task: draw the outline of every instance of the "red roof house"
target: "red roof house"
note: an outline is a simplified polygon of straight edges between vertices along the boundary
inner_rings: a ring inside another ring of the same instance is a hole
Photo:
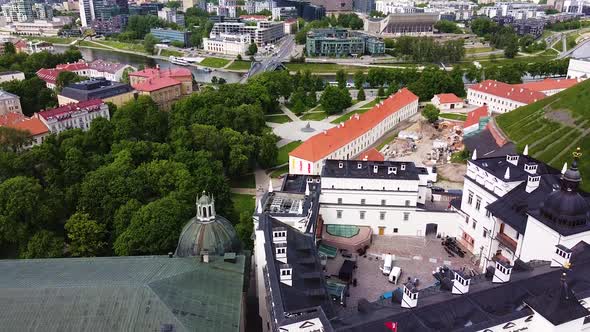
[[[473,110],[467,113],[467,117],[464,123],[464,130],[463,128],[464,135],[472,133],[481,130],[480,125],[480,120],[485,117],[489,117],[488,107],[484,105]]]
[[[356,160],[371,161],[383,161],[385,160],[383,155],[375,148],[370,148],[357,156]]]
[[[451,109],[462,108],[464,105],[464,101],[453,93],[441,93],[443,94],[438,94],[433,97],[431,101],[437,108],[442,109]]]

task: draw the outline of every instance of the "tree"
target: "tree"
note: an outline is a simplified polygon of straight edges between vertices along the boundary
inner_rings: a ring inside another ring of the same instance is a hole
[[[358,101],[362,101],[366,100],[366,98],[365,93],[363,88],[361,87],[358,92],[357,95],[357,99]]]
[[[383,13],[383,12],[375,10],[371,10],[371,12],[369,14],[370,17],[379,18],[387,16]]]
[[[517,38],[514,36],[507,41],[504,50],[504,54],[506,58],[513,58],[517,55],[519,48]]]
[[[429,104],[427,105],[426,105],[422,112],[422,115],[431,123],[433,123],[437,121],[439,117],[440,112],[434,105],[430,104]]]
[[[129,77],[129,73],[133,72],[134,70],[130,67],[126,67],[128,68],[125,68],[122,74],[121,78],[121,82],[129,84],[130,82]]]
[[[324,91],[320,99],[320,103],[327,114],[335,114],[341,112],[352,105],[352,100],[349,93],[346,89],[342,89],[334,86],[328,86]]]
[[[361,89],[363,86],[366,80],[364,72],[362,70],[358,70],[360,71],[355,72],[353,79],[354,80],[354,84],[356,89]]]
[[[65,228],[69,242],[69,246],[68,249],[72,256],[79,257],[93,257],[98,255],[105,249],[107,244],[105,241],[105,227],[94,220],[91,220],[89,215],[85,213],[74,213],[68,220],[65,225]]]
[[[251,55],[251,56],[255,55],[258,51],[258,48],[256,44],[255,43],[251,43],[248,47],[246,54],[247,55]]]
[[[240,54],[238,54],[236,58],[237,61],[242,61],[242,55]]]
[[[154,54],[155,46],[158,42],[158,39],[153,35],[150,33],[149,33],[145,35],[144,42],[144,48],[148,54]]]
[[[4,45],[4,54],[16,54],[16,49],[13,43],[9,42],[5,42]]]
[[[67,71],[63,71],[58,74],[56,81],[56,88],[59,92],[60,91],[69,84],[82,81],[84,78],[80,76],[74,72]]]
[[[19,96],[23,113],[25,116],[31,116],[40,110],[56,106],[57,102],[54,92],[46,87],[45,82],[40,79],[36,76],[20,81],[16,80],[5,82],[0,84],[1,89]]]
[[[24,146],[28,145],[30,140],[30,136],[28,132],[10,127],[0,126],[0,150],[16,152]]]
[[[457,26],[457,24],[451,21],[445,20],[439,20],[434,26],[435,29],[442,33],[456,33],[454,34],[462,33],[461,29]]]
[[[380,86],[378,90],[377,95],[380,97],[384,97],[385,95],[385,91],[383,87],[384,86]]]
[[[178,9],[182,6],[182,3],[179,1],[168,1],[165,6],[169,8]]]
[[[64,239],[54,234],[52,231],[42,230],[33,235],[27,244],[26,251],[21,256],[26,259],[39,258],[49,258],[62,257],[64,250]]]
[[[336,72],[336,82],[338,83],[338,87],[342,89],[344,89],[346,88],[347,80],[347,76],[346,72],[342,69],[341,69]]]

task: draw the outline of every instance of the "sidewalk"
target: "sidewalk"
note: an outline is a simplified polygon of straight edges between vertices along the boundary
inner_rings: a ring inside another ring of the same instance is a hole
[[[294,122],[301,121],[298,117],[283,104],[280,105],[282,111]]]

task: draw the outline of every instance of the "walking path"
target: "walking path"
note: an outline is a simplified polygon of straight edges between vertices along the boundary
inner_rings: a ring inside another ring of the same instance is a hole
[[[282,111],[294,122],[301,121],[297,115],[290,110],[283,104],[280,105]]]

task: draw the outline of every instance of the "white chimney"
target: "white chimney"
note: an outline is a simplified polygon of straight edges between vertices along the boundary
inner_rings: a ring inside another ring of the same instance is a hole
[[[402,308],[414,308],[417,306],[418,290],[412,282],[407,282],[409,283],[404,284],[403,291],[403,295],[401,303]]]
[[[508,263],[500,262],[502,261],[497,261],[492,282],[495,283],[504,283],[509,282],[512,269],[512,265],[511,267]]]
[[[257,204],[257,212],[258,214],[262,214],[263,213],[263,209],[261,200],[259,197]]]
[[[561,174],[565,174],[568,168],[567,167],[567,162],[565,162],[561,171]]]
[[[529,175],[527,180],[527,184],[525,190],[527,193],[531,193],[533,191],[538,188],[540,181],[540,176],[533,176]]]
[[[507,155],[506,158],[507,162],[508,162],[516,166],[517,164],[518,166],[518,162],[519,156],[517,155]]]
[[[523,154],[524,155],[528,155],[529,151],[528,151],[529,149],[528,144],[527,144],[524,149]]]
[[[272,180],[270,177],[269,180],[268,192],[273,192],[274,190],[273,186],[272,185]]]
[[[281,243],[287,243],[287,231],[285,227],[277,227],[273,229],[273,239],[272,239],[274,244]]]
[[[525,172],[529,173],[530,174],[536,174],[538,166],[536,163],[526,163],[524,167]]]
[[[277,243],[279,244],[275,244],[275,256],[276,260],[277,260],[284,264],[287,264],[287,244],[285,243]]]
[[[374,165],[373,170],[374,173],[378,173],[378,166],[376,165]]]
[[[507,167],[505,172],[504,179],[509,180],[510,178],[510,169],[511,168]]]
[[[309,183],[310,182],[306,183],[305,196],[309,196],[310,194]]]
[[[477,151],[478,150],[474,149],[471,159],[473,160],[477,160]]]
[[[454,275],[452,291],[452,294],[457,294],[459,295],[468,293],[470,284],[470,278],[457,271],[453,271]]]
[[[291,265],[287,264],[281,264],[279,268],[280,282],[289,286],[292,286],[292,269]]]
[[[388,175],[391,174],[397,174],[397,168],[395,167],[390,167],[392,166],[388,167]]]
[[[569,264],[570,258],[571,260],[572,251],[568,248],[560,244],[555,246],[555,250],[550,265],[552,267],[564,267]]]

